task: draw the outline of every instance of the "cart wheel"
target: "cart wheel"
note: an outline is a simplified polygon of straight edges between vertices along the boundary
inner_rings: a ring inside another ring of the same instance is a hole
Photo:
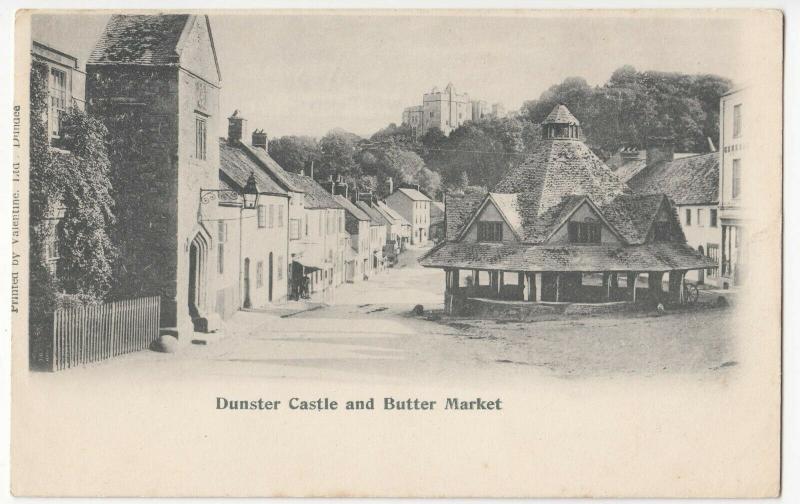
[[[697,287],[693,284],[686,284],[685,289],[685,302],[689,305],[694,305],[697,301],[699,296],[699,292]]]

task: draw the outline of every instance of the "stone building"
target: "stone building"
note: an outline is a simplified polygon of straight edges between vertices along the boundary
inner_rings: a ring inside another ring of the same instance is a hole
[[[720,106],[720,171],[719,188],[720,204],[721,248],[719,259],[720,273],[720,285],[725,288],[733,287],[745,283],[747,276],[748,248],[746,190],[747,175],[754,173],[753,166],[748,166],[747,147],[748,125],[759,125],[759,105],[750,98],[753,90],[747,86],[729,92],[721,97]],[[743,117],[748,117],[746,123]]]
[[[716,267],[715,263],[687,245],[673,207],[664,194],[635,195],[581,140],[580,123],[564,105],[557,105],[542,124],[542,142],[524,162],[510,170],[490,193],[449,196],[445,199],[446,240],[424,255],[420,261],[423,266],[443,269],[446,273],[445,309],[450,313],[494,314],[511,313],[521,317],[541,311],[566,310],[569,304],[619,306],[642,301],[681,302],[683,295],[684,274],[689,270]],[[647,290],[638,289],[638,277],[647,272]],[[669,273],[668,294],[661,292],[664,273]]]
[[[61,135],[61,128],[60,115],[67,111],[69,107],[76,107],[83,111],[85,107],[85,92],[86,75],[80,66],[76,57],[39,42],[33,40],[31,51],[32,60],[43,63],[47,66],[48,84],[48,115],[47,120],[50,139],[52,144],[57,145]]]
[[[303,212],[300,224],[300,238],[292,244],[293,260],[293,278],[299,280],[298,274],[309,277],[310,293],[318,293],[318,297],[325,298],[330,295],[336,287],[345,281],[345,257],[347,248],[351,248],[345,226],[345,214],[344,209],[329,192],[313,179],[305,175],[289,172],[284,172],[302,195]],[[290,218],[295,219],[300,215],[293,212]]]
[[[386,203],[390,206],[411,224],[411,244],[420,245],[427,243],[430,234],[431,212],[431,200],[417,189],[409,188],[400,188],[386,198]]]
[[[355,259],[352,264],[352,268],[347,268],[344,279],[348,282],[355,282],[369,278],[372,272],[372,267],[370,243],[371,238],[370,233],[370,217],[362,210],[344,196],[336,194],[335,199],[345,211],[345,230],[350,236],[350,241],[351,247],[355,252]]]
[[[679,220],[688,245],[718,263],[721,238],[718,213],[719,203],[719,155],[716,151],[672,160],[668,158],[650,164],[627,181],[629,187],[637,194],[666,194],[677,210]],[[715,286],[718,278],[716,267],[705,270],[694,270],[687,273],[687,279],[701,283],[709,283]]]
[[[423,95],[423,105],[408,107],[403,110],[402,123],[411,127],[414,136],[419,138],[432,128],[438,128],[446,135],[468,121],[473,120],[474,116],[473,110],[484,111],[488,116],[488,108],[485,101],[471,102],[467,93],[458,93],[452,83],[448,83],[443,92],[438,87],[434,87],[430,92]]]
[[[288,294],[289,242],[288,238],[290,194],[287,187],[269,176],[256,152],[259,148],[266,153],[266,142],[260,142],[262,132],[252,133],[253,141],[248,145],[242,135],[246,133],[243,118],[235,113],[229,120],[228,137],[219,139],[220,159],[220,190],[217,209],[203,205],[201,219],[208,219],[213,227],[216,222],[216,262],[211,273],[215,311],[223,318],[227,318],[240,308],[260,308],[270,304],[286,301]],[[251,174],[260,194],[255,210],[244,210],[238,195],[243,191]],[[205,193],[204,199],[213,201],[212,193]],[[190,257],[194,258],[199,251],[192,250]]]
[[[182,335],[193,331],[190,296],[203,296],[199,303],[207,307],[209,319],[215,302],[210,288],[212,265],[217,263],[217,228],[198,218],[203,189],[219,189],[219,95],[221,78],[209,20],[205,15],[113,15],[89,57],[87,65],[87,106],[108,128],[111,145],[112,183],[115,191],[119,254],[115,286],[121,297],[161,296],[161,323]],[[192,250],[198,243],[205,253],[200,260],[201,269],[192,276]],[[200,325],[214,327],[214,320],[205,320]]]
[[[358,199],[354,202],[357,207],[370,217],[370,237],[371,269],[373,274],[377,274],[383,271],[387,265],[384,253],[387,242],[387,229],[391,224],[383,214],[374,207],[371,194],[358,195]]]

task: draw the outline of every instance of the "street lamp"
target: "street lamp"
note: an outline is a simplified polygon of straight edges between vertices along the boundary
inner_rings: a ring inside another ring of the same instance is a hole
[[[259,197],[259,192],[253,172],[252,170],[242,191],[243,208],[249,210],[256,209]]]

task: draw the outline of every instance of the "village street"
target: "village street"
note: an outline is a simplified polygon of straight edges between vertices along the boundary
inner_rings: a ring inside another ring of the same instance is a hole
[[[625,375],[650,376],[678,373],[691,373],[708,378],[735,368],[737,360],[731,328],[733,309],[703,309],[692,312],[661,315],[610,315],[599,317],[563,317],[531,323],[514,323],[473,320],[436,321],[410,314],[415,304],[422,304],[426,311],[442,308],[443,272],[418,266],[415,259],[424,251],[412,249],[405,253],[397,266],[364,282],[340,286],[331,305],[290,302],[272,310],[240,312],[227,324],[225,334],[206,345],[185,345],[176,353],[139,352],[105,362],[57,373],[64,379],[68,375],[92,377],[123,375],[186,380],[223,376],[226,383],[241,380],[340,383],[401,383],[426,382],[459,383],[478,381],[482,383],[539,380],[545,378],[567,378],[616,377]]]

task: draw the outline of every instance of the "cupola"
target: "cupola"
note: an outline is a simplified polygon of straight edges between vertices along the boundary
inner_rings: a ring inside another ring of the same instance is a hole
[[[556,106],[544,120],[541,125],[542,129],[542,139],[567,139],[580,140],[580,122],[576,119],[565,105],[562,103]]]

